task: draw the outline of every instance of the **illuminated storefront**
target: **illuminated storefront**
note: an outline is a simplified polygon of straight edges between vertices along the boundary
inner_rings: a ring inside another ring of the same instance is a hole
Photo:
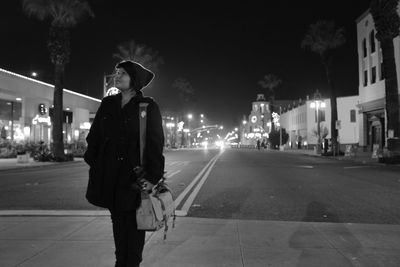
[[[52,103],[54,86],[37,80],[14,73],[8,71],[0,68],[0,142],[8,141],[20,143],[21,142],[37,142],[42,141],[47,144],[51,144],[52,122]],[[91,122],[100,104],[100,100],[65,89],[64,88],[63,103],[63,127],[64,141],[70,144],[75,142],[84,141],[87,134],[90,128]]]

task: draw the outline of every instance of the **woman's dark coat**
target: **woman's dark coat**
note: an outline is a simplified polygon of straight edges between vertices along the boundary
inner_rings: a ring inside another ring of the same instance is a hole
[[[163,177],[164,171],[164,158],[163,153],[164,139],[161,116],[158,105],[150,97],[144,97],[140,92],[126,104],[122,110],[121,105],[122,94],[105,97],[102,102],[97,112],[89,133],[86,139],[88,144],[87,150],[84,156],[85,161],[89,164],[90,168],[89,173],[89,179],[86,197],[91,204],[101,207],[111,209],[120,209],[127,210],[135,208],[140,204],[140,192],[139,187],[132,186],[136,178],[132,171],[134,167],[138,166],[140,161],[139,142],[139,102],[144,102],[148,103],[147,112],[147,119],[146,142],[144,153],[145,162],[144,167],[146,174],[145,179],[155,184]]]

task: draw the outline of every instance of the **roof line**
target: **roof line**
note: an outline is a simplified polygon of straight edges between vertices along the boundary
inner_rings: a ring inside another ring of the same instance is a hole
[[[54,88],[54,85],[47,83],[22,75],[16,73],[0,68],[0,72],[2,72],[13,76],[27,80],[33,82],[43,85],[53,88]],[[67,93],[68,93],[92,100],[97,102],[101,102],[101,100],[96,98],[91,97],[74,91],[69,90],[64,88],[63,91]]]
[[[370,13],[370,8],[369,8],[363,13],[355,20],[357,24]]]

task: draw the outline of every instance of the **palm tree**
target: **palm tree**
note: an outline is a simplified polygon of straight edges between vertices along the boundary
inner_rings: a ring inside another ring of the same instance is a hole
[[[137,44],[134,40],[130,40],[121,44],[117,46],[117,52],[113,54],[113,58],[120,60],[131,60],[139,63],[154,72],[157,72],[160,65],[164,64],[163,58],[159,55],[159,51],[156,51],[149,47],[143,44]]]
[[[338,147],[337,140],[338,132],[336,128],[336,122],[338,118],[336,95],[336,91],[333,79],[332,68],[333,50],[343,45],[346,41],[344,35],[344,29],[335,27],[335,21],[319,21],[310,26],[301,44],[302,49],[308,49],[314,53],[318,54],[325,69],[327,79],[330,89],[331,117],[331,135],[334,154],[338,153]]]
[[[191,84],[187,79],[183,78],[178,78],[173,82],[172,87],[177,89],[178,91],[179,98],[182,108],[182,114],[181,116],[183,121],[185,119],[185,115],[189,108],[193,108],[193,104],[196,102],[195,91]],[[184,144],[184,135],[182,131],[181,140],[181,144]]]
[[[182,106],[185,112],[196,100],[195,95],[195,91],[194,89],[188,80],[184,78],[178,78],[173,82],[172,87],[177,89],[178,91],[179,98]]]
[[[275,90],[275,88],[281,84],[283,82],[276,75],[272,74],[268,74],[264,76],[264,79],[258,82],[260,86],[264,89],[267,89],[267,96],[269,100],[270,104],[271,126],[271,131],[275,130],[272,114],[274,110]]]
[[[397,12],[398,0],[372,0],[370,6],[370,11],[373,17],[376,30],[376,37],[380,44],[382,49],[383,65],[385,84],[385,104],[387,120],[387,130],[389,131],[393,131],[394,137],[400,137],[399,114],[399,98],[394,49],[393,39],[399,35],[400,19]],[[388,137],[388,132],[386,134]]]
[[[44,20],[49,19],[51,23],[49,33],[49,38],[47,42],[47,46],[50,54],[50,59],[55,68],[55,74],[53,103],[54,107],[53,114],[53,127],[52,134],[53,142],[52,151],[57,160],[65,160],[62,128],[63,124],[63,97],[64,79],[65,65],[69,62],[70,54],[70,29],[78,24],[80,20],[87,15],[94,16],[89,4],[85,1],[77,0],[23,0],[22,5],[24,12],[31,17],[35,17],[40,20]]]

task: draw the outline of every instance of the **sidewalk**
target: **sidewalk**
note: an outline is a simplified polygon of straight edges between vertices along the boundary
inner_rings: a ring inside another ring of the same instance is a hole
[[[314,150],[300,149],[284,149],[286,150],[280,152],[294,153],[306,155],[311,156],[320,157],[330,159],[342,160],[349,161],[358,162],[364,164],[369,164],[374,163],[384,165],[384,163],[379,163],[377,158],[372,158],[372,152],[357,152],[355,156],[349,157],[351,156],[338,156],[334,157],[330,156],[323,156],[315,154]]]
[[[148,235],[144,253],[144,261],[141,266],[179,267],[202,266],[302,266],[307,267],[322,266],[326,267],[335,266],[345,267],[350,266],[400,266],[400,225],[343,224],[339,223],[316,223],[271,221],[207,219],[182,217],[177,219],[176,227],[168,232],[167,241],[162,240],[163,231]],[[91,267],[114,266],[114,247],[111,228],[111,222],[109,216],[91,217],[86,216],[70,217],[61,216],[45,217],[17,217],[0,217],[0,266],[58,267]]]
[[[34,158],[29,158],[29,163],[17,163],[17,159],[16,158],[2,159],[4,158],[0,159],[0,171],[5,170],[19,169],[24,168],[39,167],[43,167],[51,165],[60,164],[59,162],[37,162],[32,159]],[[73,162],[78,162],[83,161],[83,158],[76,157]],[[61,163],[63,164],[67,163],[71,163],[71,161],[69,162],[63,162]]]

